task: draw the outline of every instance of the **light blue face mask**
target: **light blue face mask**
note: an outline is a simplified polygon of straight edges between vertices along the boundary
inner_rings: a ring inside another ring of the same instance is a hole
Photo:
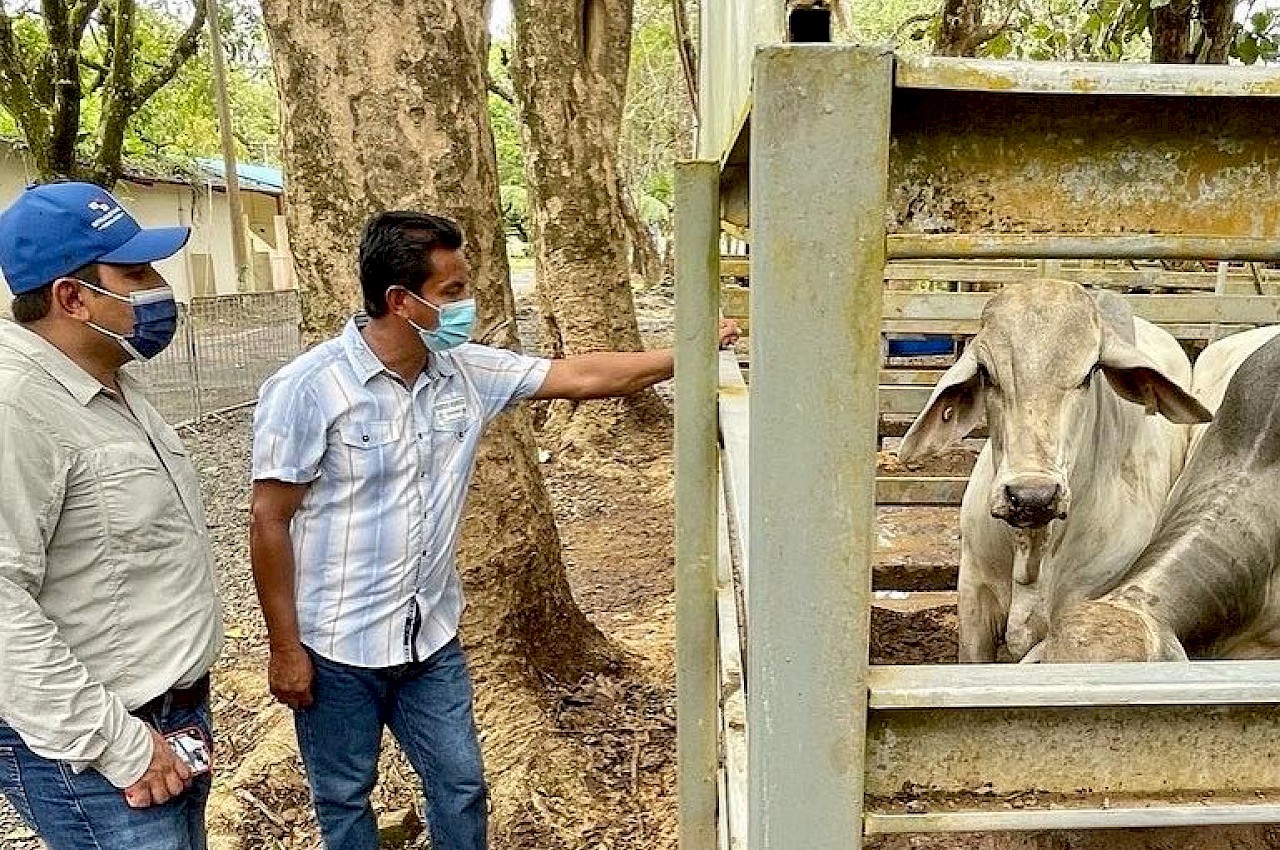
[[[431,330],[423,328],[410,320],[407,320],[418,332],[424,344],[430,351],[437,352],[454,348],[470,340],[476,318],[476,303],[474,297],[447,303],[442,306],[437,306],[409,290],[404,289],[410,296],[436,311],[438,315],[438,327]]]

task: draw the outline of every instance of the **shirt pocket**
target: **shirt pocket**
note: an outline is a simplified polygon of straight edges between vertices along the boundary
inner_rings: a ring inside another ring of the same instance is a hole
[[[340,479],[356,482],[371,483],[396,476],[399,454],[399,445],[403,431],[401,423],[393,421],[349,421],[338,425],[336,441],[330,462],[330,471]]]
[[[69,500],[63,513],[78,509],[99,512],[105,517],[111,547],[126,552],[139,552],[168,548],[191,534],[191,520],[166,467],[150,444],[129,442],[99,447],[88,454],[88,474],[95,480],[92,489],[77,489],[86,499]]]
[[[165,455],[164,463],[172,476],[181,498],[193,520],[202,527],[205,525],[205,517],[200,494],[199,481],[182,440],[174,430],[166,426],[158,431],[154,436],[157,450]]]

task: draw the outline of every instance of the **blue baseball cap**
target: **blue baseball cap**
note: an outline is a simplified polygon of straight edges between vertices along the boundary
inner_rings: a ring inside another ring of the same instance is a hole
[[[62,182],[30,186],[0,216],[0,268],[12,293],[18,295],[35,290],[90,263],[133,265],[153,262],[173,255],[184,246],[190,236],[190,227],[143,229],[110,193],[92,183]]]

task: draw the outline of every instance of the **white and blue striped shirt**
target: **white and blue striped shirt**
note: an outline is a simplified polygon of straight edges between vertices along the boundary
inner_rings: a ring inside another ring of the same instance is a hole
[[[296,565],[295,596],[302,642],[320,655],[341,663],[375,669],[427,658],[456,635],[464,603],[455,557],[464,501],[484,425],[512,403],[536,393],[546,377],[551,362],[473,343],[433,355],[411,391],[383,365],[366,343],[354,318],[339,336],[306,352],[269,379],[262,387],[254,419],[252,479],[311,484],[290,526]]]

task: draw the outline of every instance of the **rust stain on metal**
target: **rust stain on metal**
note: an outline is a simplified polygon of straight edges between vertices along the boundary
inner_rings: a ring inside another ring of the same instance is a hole
[[[983,92],[900,92],[891,150],[890,225],[891,232],[1195,233],[1204,236],[1273,237],[1280,229],[1280,141],[1268,128],[1276,105],[1263,100],[1090,95],[995,95]],[[1083,77],[1075,83],[1087,87],[1091,82]]]

